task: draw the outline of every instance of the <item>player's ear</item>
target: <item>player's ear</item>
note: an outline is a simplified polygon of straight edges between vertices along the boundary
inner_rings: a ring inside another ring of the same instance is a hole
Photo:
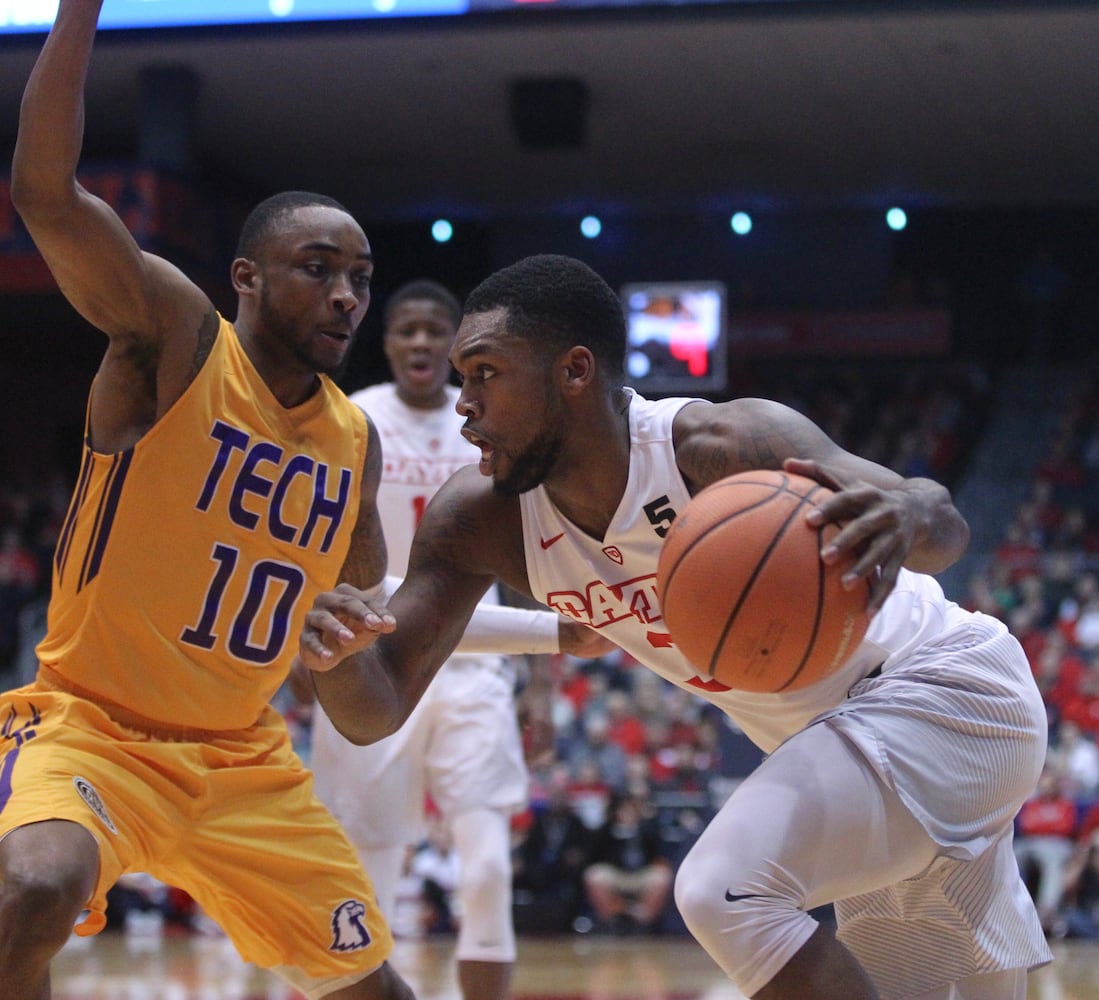
[[[583,346],[573,346],[561,357],[564,377],[563,386],[568,392],[578,392],[587,386],[595,377],[596,362],[590,350]]]
[[[235,291],[242,294],[252,294],[255,290],[255,286],[258,270],[254,261],[244,258],[235,258],[232,263],[230,269],[231,282]]]

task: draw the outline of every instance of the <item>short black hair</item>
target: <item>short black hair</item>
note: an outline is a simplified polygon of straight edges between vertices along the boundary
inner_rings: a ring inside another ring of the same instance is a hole
[[[287,191],[269,197],[255,206],[246,219],[241,229],[235,254],[237,258],[254,259],[260,245],[279,221],[288,214],[301,207],[320,206],[335,208],[350,215],[344,205],[329,196],[305,191]]]
[[[467,314],[488,312],[498,308],[506,308],[508,315],[507,329],[509,333],[540,343],[556,354],[578,344],[588,347],[602,367],[607,380],[616,386],[622,382],[626,344],[625,316],[618,296],[594,270],[582,261],[564,255],[544,254],[527,257],[490,275],[469,294],[464,307]]]
[[[383,326],[387,327],[396,308],[404,302],[412,300],[428,300],[440,305],[448,314],[456,329],[461,322],[462,314],[462,307],[457,297],[440,283],[427,279],[416,279],[401,285],[390,295],[383,312]]]

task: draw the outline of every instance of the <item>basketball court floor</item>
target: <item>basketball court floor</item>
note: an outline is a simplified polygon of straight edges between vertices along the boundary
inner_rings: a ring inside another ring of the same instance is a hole
[[[272,977],[244,964],[223,938],[182,935],[129,935],[112,931],[91,939],[72,939],[53,964],[53,1000],[300,1000],[300,995]],[[726,980],[699,947],[686,937],[616,938],[571,936],[558,938],[520,938],[513,1000],[743,1000],[743,995]],[[1027,1000],[1099,1000],[1099,945],[1063,941],[1055,945],[1056,963],[1031,975]],[[392,962],[416,990],[418,1000],[460,1000],[452,959],[452,941],[433,938],[421,941],[399,940]]]

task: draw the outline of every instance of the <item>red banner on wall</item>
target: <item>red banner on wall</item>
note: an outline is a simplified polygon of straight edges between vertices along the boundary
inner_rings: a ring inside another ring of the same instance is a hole
[[[103,200],[117,212],[139,245],[174,262],[201,284],[204,278],[224,278],[231,258],[236,235],[244,214],[239,206],[211,196],[187,182],[144,167],[101,165],[80,170],[79,181],[86,189]],[[56,284],[11,203],[10,176],[0,176],[0,293],[34,293],[56,291]]]
[[[736,315],[729,322],[729,346],[731,356],[753,358],[782,357],[905,355],[941,355],[949,352],[951,336],[949,311],[939,308],[906,308],[908,309],[783,312],[764,314]]]

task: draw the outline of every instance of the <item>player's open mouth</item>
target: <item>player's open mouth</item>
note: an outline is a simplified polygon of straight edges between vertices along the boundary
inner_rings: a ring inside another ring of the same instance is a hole
[[[488,476],[492,475],[492,464],[496,448],[489,442],[470,430],[463,428],[461,432],[463,436],[481,451],[481,459],[478,467],[483,475]]]

